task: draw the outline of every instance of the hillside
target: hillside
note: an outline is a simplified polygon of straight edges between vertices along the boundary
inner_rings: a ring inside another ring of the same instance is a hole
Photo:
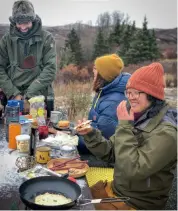
[[[58,49],[64,46],[65,38],[66,40],[67,35],[72,28],[73,27],[76,29],[80,36],[82,45],[84,51],[91,52],[91,49],[95,39],[97,30],[97,27],[87,25],[83,24],[73,24],[69,25],[60,26],[52,27],[45,27],[43,28],[51,32],[56,39]],[[167,49],[171,49],[176,52],[177,52],[177,28],[172,28],[174,29],[155,29],[156,36],[158,45],[161,51],[162,52],[163,52]],[[8,25],[0,24],[0,39],[5,33],[5,32],[9,30],[9,26]]]

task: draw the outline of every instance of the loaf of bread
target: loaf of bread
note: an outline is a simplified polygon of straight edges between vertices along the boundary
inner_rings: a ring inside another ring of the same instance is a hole
[[[62,120],[58,122],[58,127],[62,127],[60,128],[65,127],[63,128],[69,127],[70,122],[66,120]]]

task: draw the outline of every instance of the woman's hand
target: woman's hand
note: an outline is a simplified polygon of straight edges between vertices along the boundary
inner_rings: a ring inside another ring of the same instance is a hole
[[[78,126],[82,125],[83,122],[86,122],[86,119],[82,119],[84,120],[78,120],[78,125],[77,123],[76,132],[80,135],[85,135],[89,133],[93,130],[92,126],[88,124],[86,127],[81,128],[77,128]]]
[[[132,120],[133,122],[134,118],[134,114],[131,108],[129,113],[128,113],[126,105],[127,101],[123,101],[118,105],[117,110],[117,114],[118,120]]]

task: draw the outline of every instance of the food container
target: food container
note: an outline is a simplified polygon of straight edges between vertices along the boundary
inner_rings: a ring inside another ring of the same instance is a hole
[[[31,133],[31,123],[29,122],[24,122],[22,121],[20,122],[21,126],[21,134],[23,134],[30,135]]]
[[[44,139],[48,137],[48,126],[39,126],[38,128],[39,136],[39,140],[40,140]]]
[[[24,153],[29,152],[29,146],[30,136],[25,134],[21,135],[16,136],[17,149],[20,150],[18,151]]]
[[[43,146],[41,147],[36,148],[36,161],[41,164],[45,164],[51,159],[50,155],[51,149],[50,147]]]
[[[18,172],[22,172],[35,167],[36,163],[35,157],[34,156],[30,156],[26,155],[28,156],[24,155],[26,156],[21,156],[17,158],[15,163],[18,168]]]
[[[51,111],[51,114],[50,121],[55,124],[58,123],[59,120],[61,115],[61,112],[57,111]]]
[[[60,147],[60,157],[67,158],[71,158],[76,157],[77,153],[76,147],[74,146],[64,145]]]
[[[45,107],[44,98],[45,100],[44,96],[36,96],[34,97],[33,97],[28,100],[30,104],[30,114],[32,117],[32,118],[36,120],[39,126],[44,125],[45,125],[46,121],[45,123]]]
[[[8,148],[11,149],[17,149],[16,136],[17,136],[21,134],[21,125],[18,123],[11,123],[9,124],[7,130],[8,128],[8,139],[9,137],[8,142],[9,142],[8,144]]]
[[[61,177],[61,174],[56,173],[48,169],[43,167],[39,164],[38,166],[38,164],[33,167],[24,171],[20,171],[19,169],[19,175],[23,178],[27,179],[27,180],[32,178],[46,176],[55,176],[53,175],[60,177]]]

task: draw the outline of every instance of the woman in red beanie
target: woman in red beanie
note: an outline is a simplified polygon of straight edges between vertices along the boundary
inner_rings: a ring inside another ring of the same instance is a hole
[[[78,133],[84,136],[85,143],[92,153],[98,157],[108,161],[115,161],[113,183],[109,183],[100,181],[95,185],[91,189],[94,198],[116,196],[126,196],[130,198],[127,204],[119,203],[112,203],[105,205],[100,204],[98,209],[136,209],[151,210],[164,209],[168,198],[174,176],[173,171],[175,169],[177,157],[177,124],[176,119],[177,115],[176,110],[171,109],[164,99],[164,89],[165,85],[164,78],[164,71],[161,63],[152,63],[151,65],[142,67],[134,72],[130,78],[127,84],[125,93],[128,99],[130,109],[128,108],[126,100],[121,102],[117,109],[117,115],[120,123],[116,129],[115,133],[107,142],[101,135],[99,130],[92,128],[84,129]]]

